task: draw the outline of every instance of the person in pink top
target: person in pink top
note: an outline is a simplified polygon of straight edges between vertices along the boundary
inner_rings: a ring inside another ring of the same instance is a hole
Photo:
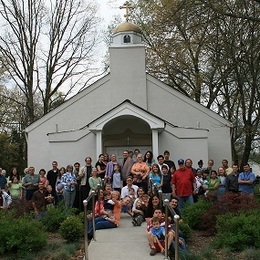
[[[185,167],[184,161],[183,159],[179,159],[178,161],[179,169],[174,172],[171,182],[172,184],[172,193],[173,195],[178,197],[179,199],[179,209],[181,209],[186,202],[191,204],[194,203],[193,198],[193,193],[195,196],[196,192],[196,183],[194,175],[191,169]]]

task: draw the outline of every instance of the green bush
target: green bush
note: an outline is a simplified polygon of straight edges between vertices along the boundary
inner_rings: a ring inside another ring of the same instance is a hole
[[[216,223],[217,234],[215,240],[215,245],[220,248],[227,247],[234,251],[241,251],[247,248],[256,248],[256,249],[260,248],[260,226],[259,217],[260,211],[258,208],[257,210],[253,210],[245,212],[238,214],[231,213],[220,216],[217,217],[217,225]]]
[[[0,238],[1,243],[0,244],[0,255],[7,253],[15,253],[19,256],[23,256],[28,252],[36,251],[46,245],[47,239],[46,233],[42,229],[40,223],[28,217],[23,216],[19,218],[14,220],[12,214],[6,214],[4,217],[0,216],[1,227]]]
[[[190,226],[186,223],[184,222],[180,222],[180,226],[179,228],[183,233],[183,237],[186,241],[187,240],[191,237],[191,230]]]
[[[76,216],[72,216],[70,217],[69,217],[61,223],[61,225],[59,229],[59,232],[64,239],[68,242],[75,242],[79,240],[83,235],[84,231],[84,226],[80,218]]]
[[[58,231],[62,222],[69,216],[74,214],[73,208],[72,210],[67,210],[63,204],[59,204],[58,206],[48,208],[47,212],[46,213],[42,218],[41,221],[46,230],[50,232],[54,232]]]
[[[206,212],[207,212],[212,203],[203,199],[199,199],[197,203],[191,204],[187,204],[182,211],[182,217],[189,226],[194,229],[198,228],[199,225],[201,220],[201,216]]]

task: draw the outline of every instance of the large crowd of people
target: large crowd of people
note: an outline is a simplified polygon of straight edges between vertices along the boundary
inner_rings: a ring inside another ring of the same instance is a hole
[[[147,225],[147,237],[151,255],[165,251],[165,229],[168,233],[167,238],[169,248],[175,245],[175,239],[174,216],[170,214],[170,226],[165,228],[164,208],[162,201],[168,199],[173,212],[181,216],[181,211],[185,203],[196,203],[200,196],[212,198],[217,201],[227,192],[246,194],[253,197],[254,191],[255,174],[251,171],[249,163],[244,163],[241,173],[237,164],[233,164],[230,168],[226,159],[222,159],[222,165],[216,168],[212,159],[208,160],[206,165],[200,159],[196,167],[190,158],[177,160],[177,168],[170,158],[170,152],[166,150],[155,159],[151,150],[142,155],[137,148],[133,153],[127,150],[123,151],[123,161],[119,162],[114,154],[110,155],[101,154],[94,165],[90,157],[85,157],[85,165],[81,166],[78,162],[66,167],[59,167],[57,161],[52,161],[52,170],[40,169],[37,175],[33,166],[25,169],[23,174],[19,173],[14,167],[9,174],[0,167],[0,209],[8,209],[16,204],[21,204],[25,201],[30,202],[34,211],[36,219],[40,219],[47,211],[48,207],[63,203],[68,208],[77,208],[79,212],[84,210],[83,202],[94,190],[97,195],[95,210],[88,215],[89,223],[88,235],[90,239],[93,235],[93,217],[95,221],[95,229],[115,228],[119,226],[121,212],[127,212],[134,226],[140,226],[145,221]],[[180,231],[179,246],[185,251],[185,242]],[[89,205],[87,210],[92,211]]]

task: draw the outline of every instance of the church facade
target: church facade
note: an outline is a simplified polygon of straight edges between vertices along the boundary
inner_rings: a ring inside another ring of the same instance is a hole
[[[132,23],[124,22],[117,27],[113,36],[113,40],[109,48],[110,58],[110,73],[97,81],[34,123],[27,127],[26,131],[28,146],[28,165],[36,166],[36,169],[48,168],[53,160],[58,161],[60,167],[77,162],[84,163],[85,157],[90,156],[96,161],[100,153],[115,153],[120,160],[124,149],[133,150],[138,147],[143,153],[148,150],[152,150],[155,158],[165,150],[170,150],[171,158],[176,163],[179,158],[192,158],[195,167],[201,158],[204,162],[211,158],[215,160],[215,166],[220,165],[223,158],[227,159],[231,162],[231,153],[230,122],[221,117],[217,114],[192,100],[155,78],[146,73],[145,54],[145,48],[142,42],[140,29]]]

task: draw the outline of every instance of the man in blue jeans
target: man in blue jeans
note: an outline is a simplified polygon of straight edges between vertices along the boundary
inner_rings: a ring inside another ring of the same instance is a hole
[[[179,200],[179,204],[177,208],[182,209],[185,202],[192,204],[194,203],[193,199],[193,195],[197,194],[196,193],[196,182],[195,177],[191,169],[185,167],[183,158],[178,160],[179,169],[174,172],[171,182],[172,184],[172,192],[173,196],[177,196]]]

